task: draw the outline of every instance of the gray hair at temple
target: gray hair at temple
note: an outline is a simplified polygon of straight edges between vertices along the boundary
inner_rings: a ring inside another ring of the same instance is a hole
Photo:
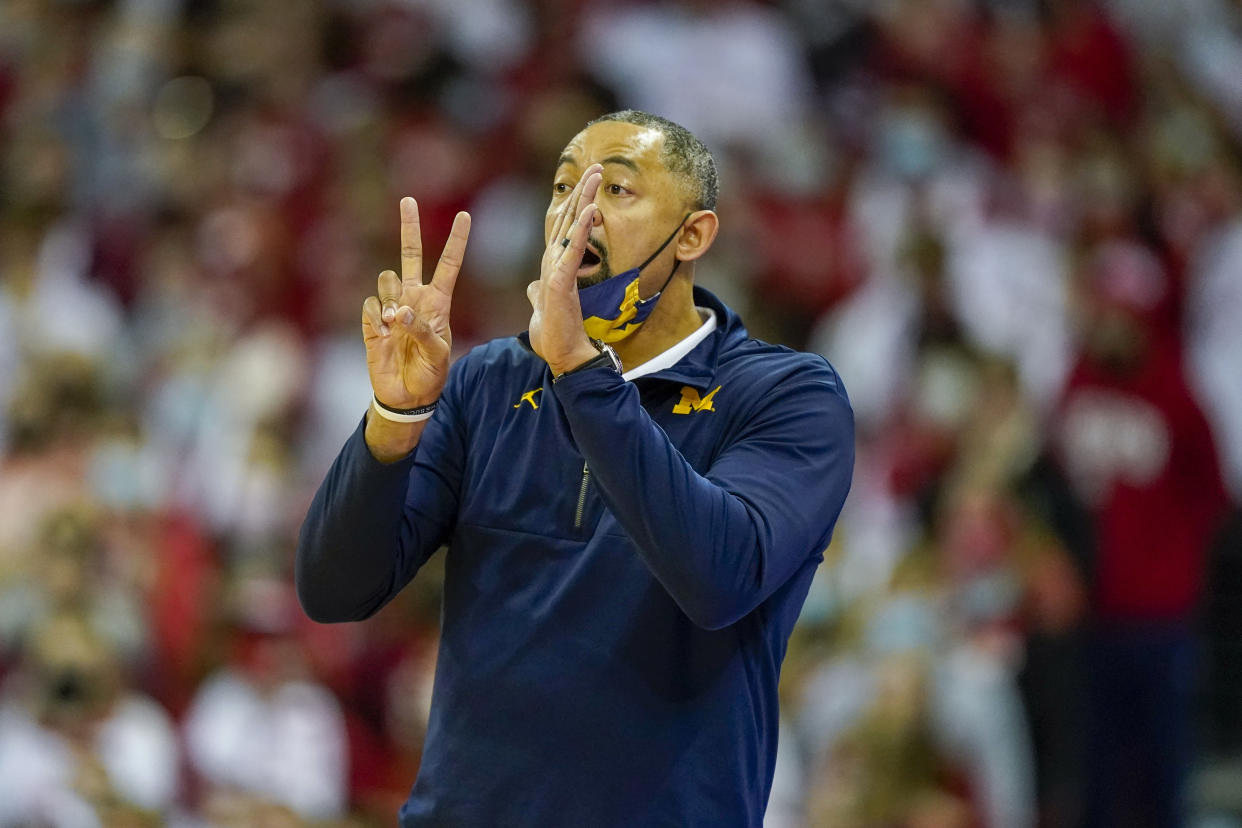
[[[632,109],[626,109],[601,116],[590,121],[587,126],[603,122],[621,122],[659,131],[664,137],[661,159],[670,171],[687,179],[690,189],[691,200],[696,209],[715,210],[719,187],[717,167],[713,155],[703,142],[682,126],[663,117]]]

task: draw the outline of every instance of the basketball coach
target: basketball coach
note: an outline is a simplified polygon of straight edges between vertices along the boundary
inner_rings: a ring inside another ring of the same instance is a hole
[[[533,310],[527,332],[476,347],[450,367],[450,305],[471,222],[460,213],[430,281],[424,284],[417,204],[401,200],[401,275],[385,270],[362,309],[362,330],[374,398],[319,488],[302,527],[296,561],[297,592],[308,616],[322,623],[365,620],[397,594],[439,547],[446,546],[442,633],[422,765],[400,817],[401,826],[713,826],[761,826],[774,769],[778,720],[777,684],[787,641],[849,489],[854,457],[854,419],[841,379],[824,359],[751,339],[736,314],[694,282],[695,266],[717,237],[717,171],[709,150],[687,130],[663,118],[627,109],[592,121],[566,145],[553,177],[540,276],[527,290]]]

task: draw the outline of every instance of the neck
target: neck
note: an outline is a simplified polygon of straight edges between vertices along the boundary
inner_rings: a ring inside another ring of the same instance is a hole
[[[613,345],[624,367],[628,370],[639,366],[665,351],[688,336],[700,327],[703,321],[695,307],[693,297],[693,266],[682,265],[678,273],[665,289],[656,307],[643,325],[634,334]]]

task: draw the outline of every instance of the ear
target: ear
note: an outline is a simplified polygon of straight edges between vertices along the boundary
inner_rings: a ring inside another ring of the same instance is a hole
[[[719,227],[718,215],[712,210],[701,210],[692,213],[686,220],[676,246],[676,258],[683,262],[693,261],[702,256],[710,248],[716,237]]]

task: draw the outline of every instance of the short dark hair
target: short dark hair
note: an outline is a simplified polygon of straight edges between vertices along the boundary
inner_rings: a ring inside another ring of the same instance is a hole
[[[703,142],[684,127],[663,117],[632,109],[626,109],[603,115],[590,121],[588,127],[601,122],[621,122],[659,131],[664,137],[661,159],[670,171],[687,179],[690,186],[691,199],[697,209],[715,210],[719,187],[717,167],[713,155]]]

